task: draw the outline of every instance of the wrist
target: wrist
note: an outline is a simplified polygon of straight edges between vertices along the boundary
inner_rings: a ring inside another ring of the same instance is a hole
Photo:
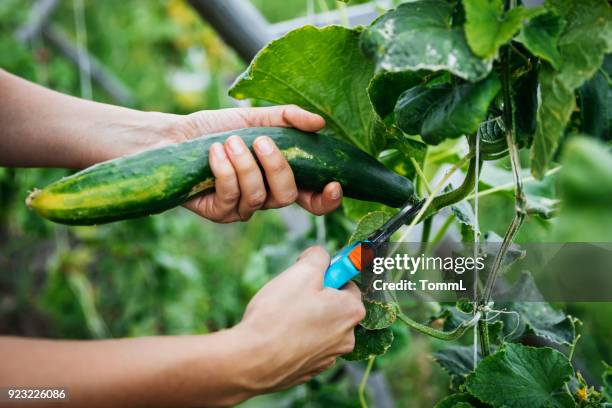
[[[123,117],[119,121],[108,123],[103,127],[97,128],[102,130],[103,134],[99,135],[104,144],[101,148],[90,149],[91,155],[84,155],[84,167],[100,162],[153,149],[174,143],[185,141],[181,137],[179,116],[170,114],[155,112],[143,112],[137,111],[128,117]]]
[[[264,393],[270,388],[266,387],[269,366],[266,363],[267,357],[266,352],[266,348],[262,347],[262,343],[266,343],[261,334],[255,332],[251,326],[242,322],[228,330],[228,334],[235,338],[239,344],[237,352],[237,360],[240,359],[240,364],[237,368],[237,372],[235,377],[236,387],[240,389],[245,399]],[[268,343],[267,353],[269,353],[270,348]]]

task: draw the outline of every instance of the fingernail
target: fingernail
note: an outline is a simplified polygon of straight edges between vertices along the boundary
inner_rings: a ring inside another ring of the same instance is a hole
[[[227,159],[226,158],[225,152],[222,145],[219,142],[215,143],[211,146],[211,150],[216,159],[223,160]]]
[[[264,155],[270,155],[274,150],[274,148],[272,142],[269,138],[264,136],[257,139],[255,146],[258,152]]]
[[[337,187],[333,189],[331,193],[331,198],[334,200],[336,200],[340,198],[341,194],[340,188]]]
[[[243,143],[240,138],[236,136],[231,136],[228,140],[229,147],[232,153],[236,155],[242,154],[244,151],[244,147]]]

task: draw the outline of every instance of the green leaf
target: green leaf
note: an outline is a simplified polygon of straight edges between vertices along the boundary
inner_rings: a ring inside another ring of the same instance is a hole
[[[386,151],[382,152],[379,159],[386,167],[401,175],[412,180],[416,177],[417,173],[413,161],[422,168],[427,150],[427,145],[417,140],[407,137],[395,127],[390,127],[391,133],[394,137],[389,140]]]
[[[393,333],[390,328],[387,328],[379,330],[368,330],[360,325],[357,325],[354,330],[355,338],[355,347],[351,353],[342,356],[345,360],[352,361],[361,360],[365,360],[372,356],[376,356],[385,354],[393,342]]]
[[[553,68],[557,69],[561,66],[562,58],[558,49],[558,41],[565,25],[564,20],[559,16],[551,12],[548,12],[535,17],[528,22],[515,40],[521,43],[533,54],[549,62]]]
[[[397,309],[395,305],[386,302],[371,300],[365,300],[364,305],[366,309],[366,316],[359,324],[368,330],[380,330],[388,327],[397,319]]]
[[[458,203],[451,206],[451,210],[459,223],[467,226],[474,230],[476,218],[474,212],[471,205],[466,201],[462,201]]]
[[[604,371],[602,374],[603,393],[608,400],[608,401],[612,401],[612,366],[611,366],[604,362]]]
[[[524,193],[527,203],[526,210],[528,214],[537,216],[543,219],[548,219],[557,215],[559,211],[560,201],[558,197],[556,185],[558,174],[554,174],[547,176],[541,180],[528,179],[530,175],[528,169],[520,171],[521,178],[528,180],[523,183]],[[503,185],[513,186],[513,178],[511,172],[500,168],[491,163],[484,163],[479,185],[481,190]],[[496,193],[510,197],[514,197],[514,192],[513,188],[509,188]]]
[[[569,379],[573,372],[572,366],[566,357],[559,352],[550,348],[535,348],[509,343],[497,352],[487,357],[481,361],[474,373],[469,375],[466,382],[467,390],[481,401],[497,406],[512,408],[565,407],[574,407],[573,398],[561,388]]]
[[[513,99],[516,139],[519,147],[530,147],[537,127],[537,113],[539,106],[538,92],[539,82],[539,64],[517,80],[514,86]]]
[[[360,53],[359,48],[360,29],[353,30],[337,26],[318,28],[311,26],[304,26],[288,33],[281,38],[271,42],[257,55],[248,68],[236,81],[228,93],[237,99],[256,98],[279,104],[296,104],[307,110],[320,114],[325,118],[327,125],[326,130],[335,136],[350,142],[370,154],[377,154],[384,145],[386,135],[384,127],[371,106],[367,92],[368,85],[374,73],[374,64]]]
[[[452,389],[458,389],[464,383],[468,375],[473,372],[473,348],[470,346],[451,346],[433,353],[433,359],[450,375]],[[478,362],[481,358],[480,353],[478,353]]]
[[[396,117],[397,126],[404,132],[411,135],[417,135],[421,134],[421,128],[427,114],[435,103],[450,93],[451,89],[448,85],[438,85],[431,87],[427,87],[418,85],[408,89],[400,95],[394,108]]]
[[[452,27],[453,4],[442,0],[421,0],[402,4],[378,18],[362,33],[361,44],[363,52],[376,61],[378,71],[397,72],[426,70],[431,71],[446,70],[466,80],[475,81],[482,79],[491,71],[491,61],[482,60],[472,53],[466,42],[462,27]]]
[[[492,75],[485,80],[475,83],[466,83],[454,87],[450,93],[440,99],[428,112],[423,122],[420,133],[424,141],[429,144],[438,144],[447,138],[455,138],[476,132],[481,122],[486,118],[489,106],[500,90],[501,84],[495,75]]]
[[[551,0],[549,4],[556,9],[557,13],[567,21],[567,26],[558,41],[562,64],[557,71],[552,66],[544,66],[540,72],[540,85],[542,100],[538,113],[538,122],[531,153],[531,167],[533,175],[539,178],[543,177],[556,150],[567,123],[575,107],[574,91],[585,81],[592,77],[602,64],[605,53],[612,51],[612,10],[605,0],[587,0],[576,2],[571,2],[560,0]]]
[[[504,5],[502,0],[463,0],[466,16],[465,31],[467,40],[470,47],[475,54],[483,58],[492,58],[496,56],[499,48],[510,40],[521,28],[524,20],[529,18],[542,12],[543,8],[531,8],[527,9],[521,6],[512,9],[506,13],[504,11]]]
[[[484,405],[475,398],[467,393],[456,393],[448,396],[437,402],[434,408],[459,408],[480,407]]]
[[[504,341],[505,337],[504,330],[504,324],[502,320],[497,321],[489,322],[487,326],[487,330],[489,335],[489,340],[491,344],[497,345],[501,345]]]
[[[605,76],[600,69],[595,76],[583,84],[578,91],[578,104],[580,116],[580,131],[604,140],[609,139],[611,135],[610,123],[611,117],[610,109],[612,108],[608,102],[612,100],[612,89],[608,83]]]
[[[504,299],[525,299],[529,301],[501,302],[495,307],[517,312],[521,319],[517,322],[517,316],[509,314],[503,316],[504,330],[508,336],[511,330],[514,338],[520,338],[525,330],[557,344],[571,345],[575,338],[575,327],[572,318],[553,308],[549,303],[545,302],[531,275],[527,273],[523,273],[516,284],[507,292],[503,295]]]
[[[384,119],[393,112],[394,107],[398,98],[403,91],[419,84],[423,82],[424,78],[424,73],[407,71],[398,73],[380,72],[373,77],[368,87],[368,92],[372,105],[380,118]]]
[[[369,235],[384,224],[391,216],[389,213],[381,211],[376,211],[367,214],[363,218],[359,220],[355,230],[349,240],[349,244],[357,241],[362,241],[368,238]]]
[[[342,207],[346,216],[353,220],[360,220],[368,214],[374,212],[384,212],[390,214],[394,214],[397,210],[379,203],[371,202],[348,198],[344,197],[342,200]]]

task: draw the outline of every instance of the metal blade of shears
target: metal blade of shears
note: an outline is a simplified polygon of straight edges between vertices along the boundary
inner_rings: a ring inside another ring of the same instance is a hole
[[[389,240],[390,237],[401,227],[414,219],[423,206],[425,200],[422,200],[413,206],[411,201],[403,206],[397,214],[390,219],[382,226],[370,235],[367,240],[375,249],[381,244]]]

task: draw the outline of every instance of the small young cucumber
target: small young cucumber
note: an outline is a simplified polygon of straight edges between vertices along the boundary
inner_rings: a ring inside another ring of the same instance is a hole
[[[342,185],[345,196],[363,200],[379,202],[394,207],[399,207],[413,197],[414,190],[411,181],[389,170],[372,157],[355,147],[332,137],[285,128],[249,128],[199,138],[179,144],[170,145],[97,164],[56,182],[41,190],[35,189],[26,200],[28,206],[47,219],[64,224],[77,225],[92,225],[144,216],[159,213],[179,205],[197,194],[204,194],[214,190],[214,179],[208,161],[208,150],[214,142],[224,142],[230,135],[239,135],[250,148],[255,138],[262,135],[270,136],[289,162],[299,188],[320,192],[328,182],[337,181]]]

